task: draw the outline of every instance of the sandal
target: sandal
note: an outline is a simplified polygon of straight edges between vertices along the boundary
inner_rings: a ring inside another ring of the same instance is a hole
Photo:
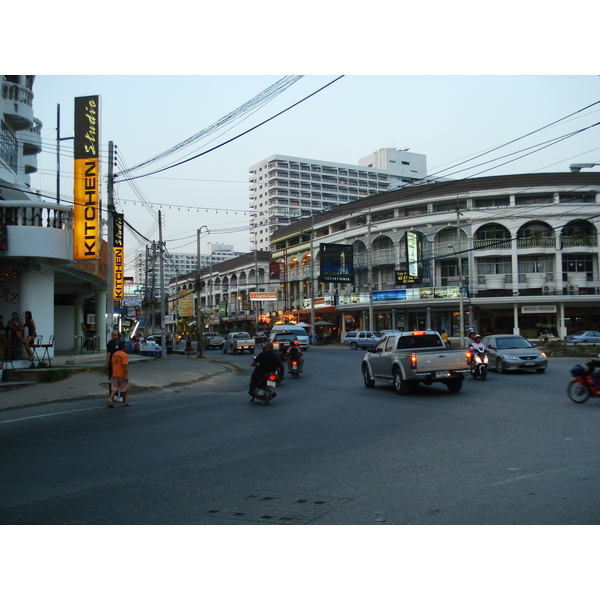
[[[107,403],[107,407],[110,408],[114,408],[114,404],[112,402],[108,402],[110,403]]]
[[[130,403],[124,402],[126,403],[121,403],[121,406],[124,407],[130,407],[131,405]]]

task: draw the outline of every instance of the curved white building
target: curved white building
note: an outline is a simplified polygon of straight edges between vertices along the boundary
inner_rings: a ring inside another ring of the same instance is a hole
[[[311,260],[311,235],[316,262],[314,271],[318,279],[320,264],[320,243],[352,245],[354,276],[353,284],[315,282],[315,297],[334,299],[336,308],[327,312],[326,320],[334,323],[332,338],[341,338],[349,329],[445,329],[452,337],[460,337],[460,304],[464,312],[464,328],[473,327],[482,333],[519,333],[536,338],[544,329],[561,337],[578,329],[600,329],[600,288],[598,234],[600,199],[600,174],[583,172],[500,176],[433,183],[383,193],[334,208],[277,230],[271,237],[272,257],[284,266],[283,275],[288,319],[310,320]],[[407,275],[417,266],[407,258],[406,246],[407,234],[418,242],[418,278],[414,281]],[[458,291],[463,289],[462,303]]]

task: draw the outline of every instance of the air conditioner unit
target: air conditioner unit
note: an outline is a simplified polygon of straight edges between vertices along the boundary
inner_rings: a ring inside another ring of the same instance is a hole
[[[548,285],[544,285],[542,288],[542,293],[545,294],[554,294],[556,293],[556,289],[555,286]]]
[[[579,292],[579,286],[577,285],[568,285],[567,288],[567,293],[570,294],[578,294]]]

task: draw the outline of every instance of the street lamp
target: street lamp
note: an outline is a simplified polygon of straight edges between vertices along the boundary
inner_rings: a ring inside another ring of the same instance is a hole
[[[455,248],[453,245],[448,245],[448,248],[452,249],[456,257],[457,263],[457,267],[459,279],[459,323],[460,333],[461,347],[464,347],[465,343],[464,330],[464,312],[463,289],[463,277],[461,261]]]
[[[600,163],[576,163],[570,165],[570,171],[573,172],[580,172],[581,169],[587,169],[592,168],[595,166],[599,166],[600,164]]]

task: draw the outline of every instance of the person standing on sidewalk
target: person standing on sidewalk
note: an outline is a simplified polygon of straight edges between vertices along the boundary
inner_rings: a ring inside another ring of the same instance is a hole
[[[112,358],[115,352],[117,351],[119,342],[119,332],[114,329],[111,333],[111,338],[106,345],[106,361],[105,368],[107,372],[109,385],[109,398],[110,396],[110,390],[112,375]]]
[[[109,408],[114,408],[113,400],[117,392],[120,392],[121,404],[124,407],[132,406],[126,400],[129,380],[128,373],[128,356],[125,351],[126,345],[125,341],[120,341],[116,350],[112,356],[111,360],[112,370],[112,375],[110,388],[111,390],[108,405]]]

